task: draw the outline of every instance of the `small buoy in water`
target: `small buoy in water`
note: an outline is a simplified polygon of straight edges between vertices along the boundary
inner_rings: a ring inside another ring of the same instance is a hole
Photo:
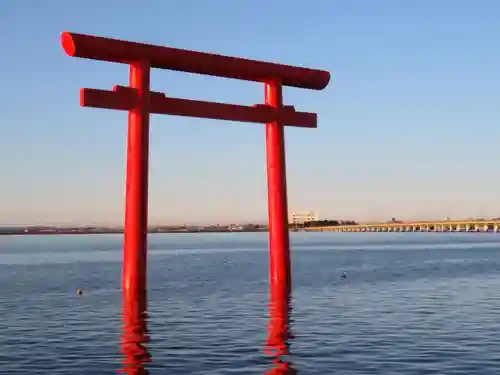
[[[76,292],[77,295],[82,295],[83,293],[83,291],[81,289],[77,289]]]

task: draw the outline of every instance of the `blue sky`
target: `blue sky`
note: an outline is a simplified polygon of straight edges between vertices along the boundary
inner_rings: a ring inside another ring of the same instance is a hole
[[[7,0],[0,2],[0,75],[3,89],[0,93],[0,171],[0,224],[37,223],[121,223],[123,218],[126,132],[126,113],[79,107],[79,87],[110,89],[114,84],[127,84],[127,66],[66,57],[60,46],[60,32],[71,31],[330,70],[333,79],[325,91],[285,89],[285,103],[304,111],[319,112],[319,129],[287,129],[286,136],[290,211],[314,210],[322,217],[367,220],[500,216],[500,174],[496,168],[500,134],[500,49],[498,44],[500,1],[432,0],[268,1],[135,1],[127,0],[47,1]],[[150,176],[150,223],[262,220],[267,216],[264,138],[263,125],[156,116],[152,117]],[[174,96],[247,104],[263,103],[263,88],[259,84],[155,70],[152,77],[152,89]]]

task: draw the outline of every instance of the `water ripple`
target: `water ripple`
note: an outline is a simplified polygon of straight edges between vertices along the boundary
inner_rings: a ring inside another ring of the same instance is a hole
[[[389,235],[370,237],[318,234],[293,237],[294,249],[293,259],[294,275],[293,296],[269,294],[265,236],[153,236],[149,270],[148,310],[126,308],[120,291],[121,271],[121,242],[111,237],[73,238],[43,238],[35,248],[34,238],[0,242],[0,374],[115,374],[119,370],[139,374],[292,374],[476,375],[496,375],[500,366],[500,267],[499,236],[419,236]],[[82,297],[75,294],[77,287],[84,290]],[[339,278],[345,270],[348,278]]]

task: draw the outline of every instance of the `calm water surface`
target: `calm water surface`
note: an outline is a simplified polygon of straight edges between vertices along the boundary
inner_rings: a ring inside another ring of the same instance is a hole
[[[293,281],[290,322],[289,354],[281,357],[281,366],[288,366],[300,374],[367,374],[402,375],[439,374],[500,375],[500,235],[481,233],[414,233],[402,234],[296,233],[292,235]],[[197,235],[150,235],[147,335],[150,341],[144,344],[153,360],[144,366],[153,374],[268,374],[276,364],[265,344],[279,339],[280,334],[270,330],[267,243],[266,234],[201,234]],[[122,332],[121,267],[121,236],[46,236],[0,237],[0,374],[114,374],[124,367],[120,344]],[[75,294],[77,287],[84,290],[82,297]],[[339,276],[345,271],[348,277],[343,280]]]

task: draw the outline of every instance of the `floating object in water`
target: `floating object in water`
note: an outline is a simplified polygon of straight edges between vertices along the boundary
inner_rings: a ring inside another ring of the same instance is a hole
[[[77,289],[76,292],[77,295],[82,295],[83,293],[82,289]]]
[[[346,279],[347,277],[347,275],[345,271],[344,271],[341,277],[342,279]]]

